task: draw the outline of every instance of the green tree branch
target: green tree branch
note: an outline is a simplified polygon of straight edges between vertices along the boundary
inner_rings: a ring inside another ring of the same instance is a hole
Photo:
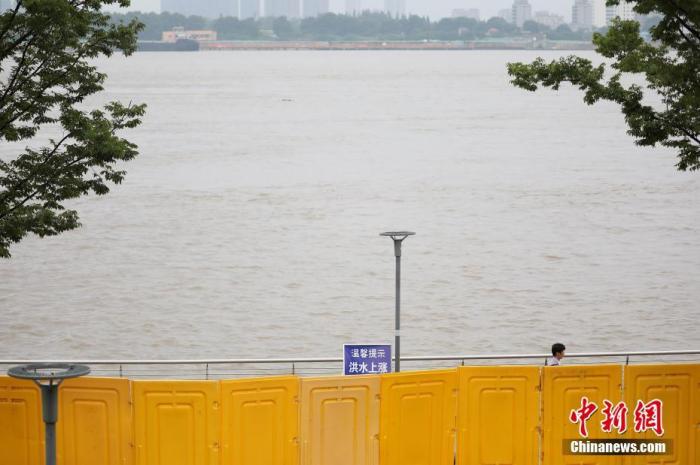
[[[636,13],[662,15],[659,23],[650,30],[652,42],[645,41],[641,35],[639,22],[615,20],[605,35],[594,34],[593,41],[599,54],[612,60],[611,64],[594,66],[590,60],[571,56],[547,63],[540,58],[529,64],[511,62],[507,68],[514,85],[530,92],[542,87],[558,90],[563,83],[571,84],[584,92],[584,101],[590,105],[604,99],[619,104],[628,126],[628,132],[640,146],[664,146],[676,150],[678,170],[700,170],[700,33],[697,26],[700,22],[700,3],[688,1],[684,3],[673,0],[609,0],[607,5],[616,5],[622,2],[633,3]],[[641,74],[647,82],[645,88],[635,85],[624,86],[621,82],[624,74]],[[658,97],[665,108],[656,108],[642,103],[650,97]]]
[[[133,159],[138,153],[136,145],[121,137],[121,131],[139,126],[145,105],[123,105],[117,102],[108,103],[102,110],[83,111],[75,107],[87,97],[102,90],[105,76],[86,60],[100,56],[109,56],[118,51],[128,55],[135,51],[137,34],[143,26],[135,20],[119,25],[112,24],[108,15],[101,11],[104,6],[110,4],[129,5],[128,0],[21,0],[15,9],[0,14],[0,69],[10,69],[0,80],[0,141],[19,141],[33,139],[42,127],[63,128],[63,136],[38,149],[28,149],[5,160],[0,159],[0,257],[10,257],[10,246],[32,233],[41,236],[54,235],[80,226],[78,212],[64,208],[64,201],[92,193],[102,195],[109,192],[109,185],[119,183],[124,179],[125,171],[116,169],[116,164]]]

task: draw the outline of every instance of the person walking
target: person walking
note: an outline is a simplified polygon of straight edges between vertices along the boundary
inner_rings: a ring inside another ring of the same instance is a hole
[[[546,360],[546,366],[559,366],[561,361],[564,357],[566,348],[564,344],[560,343],[553,344],[551,349],[552,353],[552,357]]]

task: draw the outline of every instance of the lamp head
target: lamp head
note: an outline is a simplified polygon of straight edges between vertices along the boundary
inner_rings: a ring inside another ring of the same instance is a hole
[[[397,231],[393,232],[385,232],[380,234],[380,236],[391,237],[394,241],[399,240],[401,241],[405,239],[410,236],[412,236],[416,234],[415,232],[403,231]]]
[[[15,378],[32,380],[41,385],[48,385],[59,384],[62,380],[86,375],[90,373],[90,368],[84,365],[60,363],[38,363],[13,367],[8,370],[8,375]]]

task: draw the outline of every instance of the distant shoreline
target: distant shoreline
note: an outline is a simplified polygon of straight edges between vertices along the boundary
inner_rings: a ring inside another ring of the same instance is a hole
[[[187,41],[186,45],[181,42],[176,43],[153,41],[139,41],[138,46],[138,51],[253,51],[306,50],[329,51],[357,51],[364,50],[368,51],[389,50],[453,50],[457,51],[476,50],[559,50],[563,51],[594,50],[594,45],[589,42],[567,41],[467,41],[463,42],[435,41],[299,41],[221,41],[201,42]]]

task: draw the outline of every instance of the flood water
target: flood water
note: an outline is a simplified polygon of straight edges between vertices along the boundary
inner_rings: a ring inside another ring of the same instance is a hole
[[[127,166],[128,178],[107,196],[76,200],[84,227],[54,238],[29,239],[13,249],[13,259],[0,262],[0,358],[198,358],[340,356],[343,342],[392,342],[394,257],[390,240],[378,236],[384,230],[409,229],[419,233],[405,242],[403,262],[403,351],[404,355],[543,352],[555,341],[565,342],[571,352],[694,348],[699,333],[700,269],[700,175],[676,172],[671,151],[636,148],[617,106],[606,104],[587,107],[576,90],[530,93],[509,86],[505,63],[535,59],[537,52],[300,52],[148,53],[100,62],[110,79],[100,100],[146,102],[149,106],[143,125],[128,136],[140,145],[141,155]],[[558,53],[539,52],[552,59]]]

